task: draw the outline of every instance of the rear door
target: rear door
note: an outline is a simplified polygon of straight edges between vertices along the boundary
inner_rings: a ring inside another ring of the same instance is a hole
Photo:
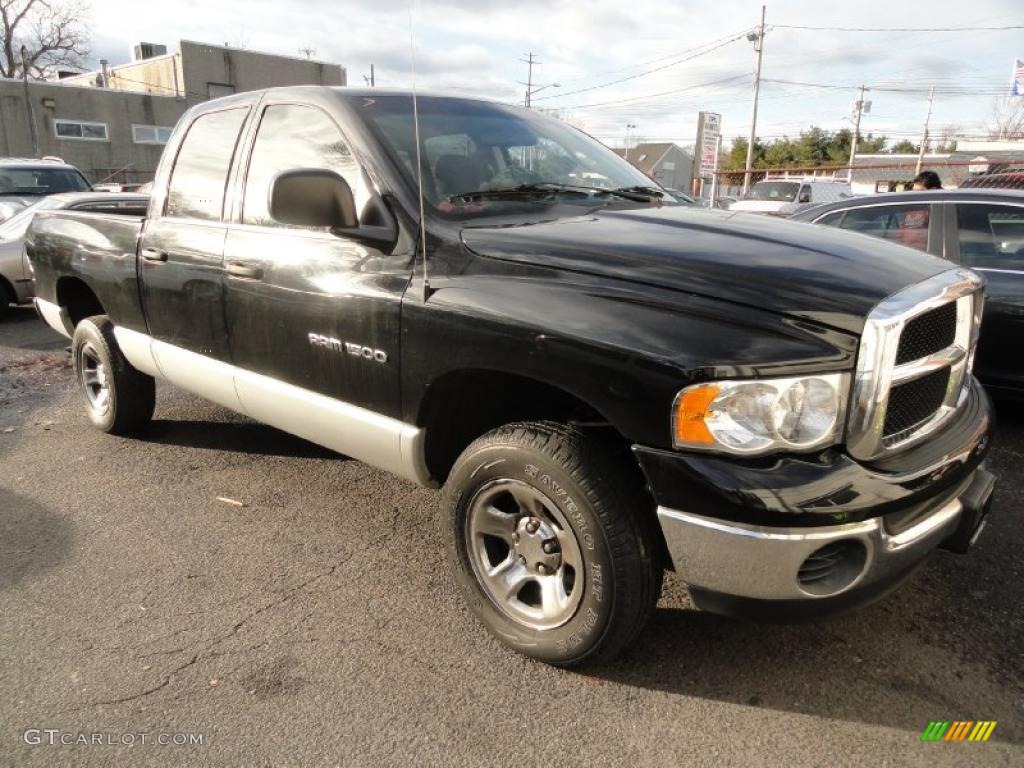
[[[166,195],[153,201],[158,210],[152,213],[145,226],[139,252],[139,274],[144,308],[157,362],[166,379],[235,409],[238,405],[229,368],[230,357],[224,313],[223,249],[226,230],[224,215],[227,181],[250,107],[243,103],[199,114],[189,126],[174,159]]]
[[[179,147],[171,172],[168,190],[161,211],[148,220],[142,238],[139,261],[143,300],[150,332],[153,338],[188,351],[223,361],[229,361],[226,327],[223,320],[224,294],[222,271],[223,245],[226,232],[223,212],[227,179],[242,128],[249,111],[247,105],[199,114],[192,123]]]
[[[270,216],[269,203],[273,179],[284,170],[329,169],[341,175],[352,188],[361,225],[376,223],[387,212],[352,152],[336,119],[319,105],[269,101],[263,103],[247,161],[241,203],[227,234],[224,265],[227,289],[226,315],[233,359],[238,367],[302,389],[286,391],[293,400],[308,392],[393,417],[400,416],[399,368],[400,314],[401,300],[412,273],[408,256],[392,256],[393,245],[330,231],[282,224]],[[251,378],[240,374],[236,385],[247,412],[269,423],[294,425],[293,414],[282,414],[288,397],[264,398]]]
[[[986,279],[986,302],[981,334],[974,371],[988,386],[1024,391],[1024,354],[1021,343],[1024,333],[1024,205],[980,203],[956,203],[958,261],[962,264],[983,273]]]

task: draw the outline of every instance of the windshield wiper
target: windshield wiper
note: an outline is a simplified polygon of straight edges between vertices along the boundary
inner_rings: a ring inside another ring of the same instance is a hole
[[[648,198],[654,197],[659,199],[665,197],[664,191],[651,186],[631,186],[618,188],[609,191],[617,194],[632,193]]]
[[[541,182],[488,190],[472,191],[451,195],[447,198],[449,202],[490,199],[521,198],[550,195],[557,193],[564,193],[584,195],[591,193],[603,195],[612,195],[638,202],[651,202],[652,198],[663,196],[661,192],[651,187],[628,187],[612,189],[599,187],[565,184],[554,182]]]
[[[558,192],[574,192],[578,194],[585,194],[585,188],[577,188],[554,183],[530,183],[509,187],[469,191],[448,196],[448,201],[453,202],[462,200],[487,199],[518,198],[551,195]]]

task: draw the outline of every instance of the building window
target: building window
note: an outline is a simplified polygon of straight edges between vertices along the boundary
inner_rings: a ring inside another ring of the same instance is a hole
[[[169,127],[146,125],[133,125],[132,128],[134,143],[141,144],[166,144],[170,138],[173,128]]]
[[[56,138],[98,141],[108,141],[108,128],[106,123],[56,119],[54,124]]]
[[[211,99],[234,94],[236,90],[234,85],[220,83],[208,82],[208,97]]]

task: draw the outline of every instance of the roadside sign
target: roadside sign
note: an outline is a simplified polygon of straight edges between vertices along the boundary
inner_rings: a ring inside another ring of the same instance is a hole
[[[968,172],[971,174],[979,174],[986,173],[989,169],[989,164],[987,158],[983,156],[979,156],[971,159],[971,160],[968,166]]]
[[[705,179],[713,177],[717,164],[718,141],[721,133],[721,115],[717,113],[702,111],[699,114],[697,138],[695,149],[699,166],[699,177]]]

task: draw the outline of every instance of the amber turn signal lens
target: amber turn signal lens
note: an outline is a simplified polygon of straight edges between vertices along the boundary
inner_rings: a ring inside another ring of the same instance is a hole
[[[709,407],[718,395],[720,391],[718,387],[711,384],[688,389],[679,397],[676,403],[675,424],[675,438],[678,443],[714,444],[714,439],[704,422]]]

